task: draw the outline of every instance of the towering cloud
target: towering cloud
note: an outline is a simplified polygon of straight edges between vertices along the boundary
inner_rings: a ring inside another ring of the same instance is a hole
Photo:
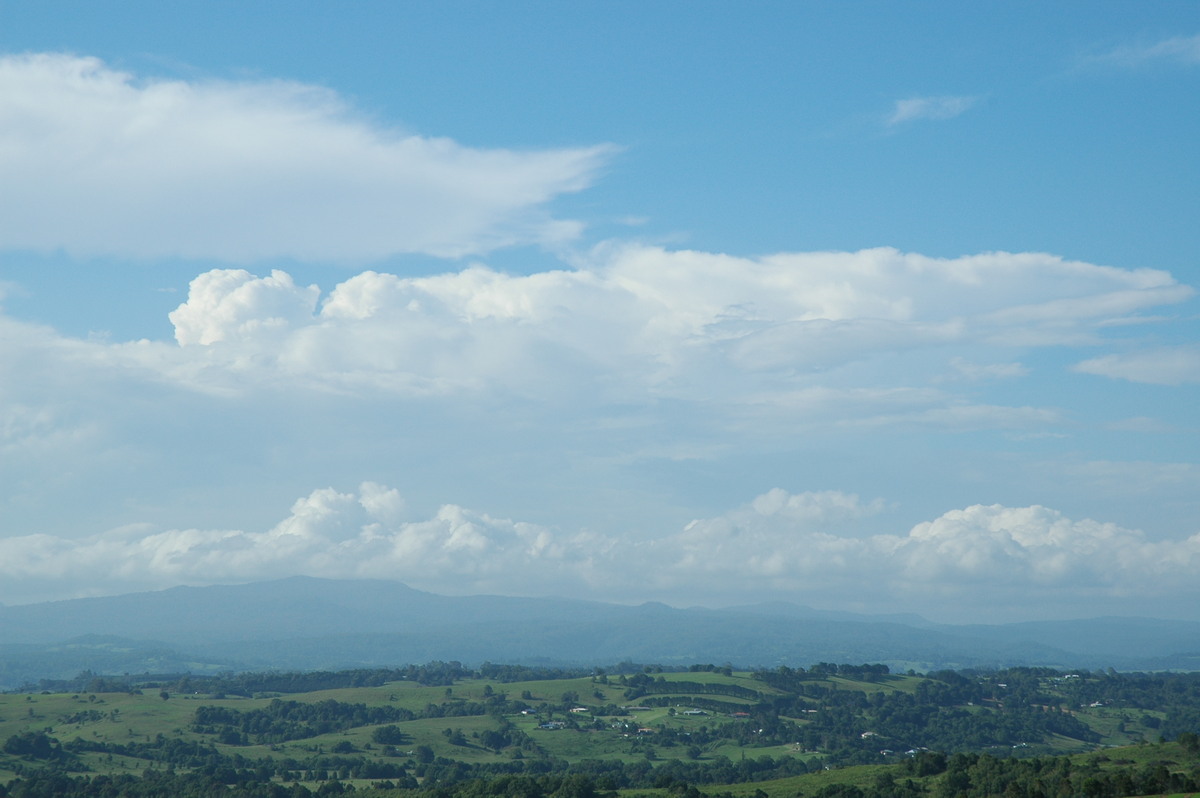
[[[334,387],[419,393],[497,389],[522,395],[551,397],[584,389],[596,401],[657,397],[694,398],[699,389],[724,402],[781,401],[819,406],[822,389],[840,393],[839,402],[924,408],[944,403],[946,381],[939,388],[883,395],[877,390],[911,389],[931,379],[927,360],[906,384],[865,382],[850,375],[849,367],[884,355],[922,359],[923,353],[959,351],[933,365],[943,374],[1026,376],[1020,363],[985,361],[1024,348],[1102,341],[1104,327],[1155,306],[1182,301],[1193,294],[1164,271],[1115,269],[1036,254],[993,253],[953,259],[936,259],[883,248],[850,253],[786,253],[756,258],[638,246],[599,248],[581,268],[517,276],[481,267],[416,279],[368,271],[339,283],[322,300],[315,286],[298,286],[282,271],[258,278],[242,270],[215,270],[195,278],[186,301],[170,316],[183,349],[222,343],[204,356],[209,364],[222,364],[240,379],[285,375]],[[984,360],[968,368],[963,353]],[[242,365],[253,362],[253,374],[242,374]]]

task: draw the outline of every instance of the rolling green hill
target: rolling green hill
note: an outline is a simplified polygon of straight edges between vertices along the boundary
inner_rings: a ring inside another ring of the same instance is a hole
[[[393,670],[107,678],[87,675],[61,690],[0,694],[0,783],[10,796],[85,793],[96,785],[139,785],[158,779],[165,795],[219,783],[243,795],[340,789],[349,784],[439,798],[454,795],[563,795],[568,783],[585,795],[617,790],[633,793],[795,796],[870,798],[1008,794],[1008,784],[1052,786],[1054,795],[1124,796],[1151,784],[1166,789],[1194,787],[1200,770],[1200,674],[1129,675],[1020,668],[984,673],[891,674],[886,667],[818,664],[804,670],[785,667],[750,672],[709,665],[680,670],[635,666],[569,671],[490,665],[475,669],[444,662]]]

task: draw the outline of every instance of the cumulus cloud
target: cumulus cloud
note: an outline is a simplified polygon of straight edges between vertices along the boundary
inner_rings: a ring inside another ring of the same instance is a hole
[[[458,256],[516,243],[559,242],[578,233],[579,223],[551,218],[544,206],[557,195],[587,187],[612,150],[606,146],[533,151],[484,150],[395,130],[358,114],[331,90],[284,81],[233,82],[148,79],[121,72],[96,59],[53,53],[0,57],[0,205],[0,249],[64,250],[82,256],[215,258],[237,263],[285,256],[305,260],[365,261],[407,252]]]
[[[884,502],[835,491],[790,493],[776,488],[723,515],[694,520],[678,531],[647,539],[573,532],[493,516],[449,503],[420,521],[406,517],[405,503],[394,488],[366,482],[352,493],[322,488],[296,501],[287,517],[265,531],[123,528],[77,541],[37,534],[0,540],[0,571],[10,592],[37,587],[86,594],[175,585],[249,581],[299,574],[336,578],[368,577],[400,580],[420,588],[453,593],[497,592],[554,594],[619,599],[634,590],[677,601],[737,602],[748,596],[796,599],[868,599],[873,606],[927,606],[927,600],[953,597],[969,606],[979,594],[1021,602],[1047,592],[1094,597],[1153,597],[1172,591],[1193,591],[1192,577],[1200,561],[1200,533],[1184,540],[1151,542],[1141,532],[1089,519],[1073,520],[1050,508],[977,505],[951,511],[900,534],[862,534],[860,525],[886,510]]]
[[[861,599],[869,606],[935,606],[927,602],[951,599],[962,608],[985,609],[988,602],[1011,602],[1014,607],[1052,595],[1064,606],[1079,598],[1149,598],[1180,590],[1191,591],[1193,569],[1200,564],[1200,533],[1183,540],[1149,541],[1142,532],[1088,519],[1074,520],[1051,508],[974,505],[919,524],[904,534],[852,535],[838,532],[838,522],[828,517],[780,512],[779,507],[828,502],[829,494],[787,495],[777,490],[725,515],[691,522],[682,533],[649,546],[667,563],[656,574],[664,595],[702,579],[707,593],[735,599],[739,592],[757,595],[830,596],[843,603]],[[863,512],[878,509],[878,503],[859,505],[856,497],[840,497],[838,504]]]
[[[388,578],[451,592],[505,588],[512,590],[550,563],[569,566],[585,559],[576,538],[559,538],[537,525],[495,518],[454,505],[442,506],[431,519],[406,521],[403,498],[393,489],[368,481],[354,493],[321,488],[295,501],[288,516],[266,531],[182,529],[155,530],[136,525],[75,541],[41,534],[0,540],[0,573],[14,588],[24,583],[43,591],[53,582],[59,590],[99,593],[173,585],[249,581],[296,574],[341,578]],[[539,583],[554,583],[553,571],[539,574]],[[77,589],[67,586],[71,580],[79,580]]]
[[[1082,361],[1073,366],[1073,371],[1141,383],[1175,386],[1179,385],[1200,383],[1200,346],[1181,346],[1177,347],[1107,355]]]
[[[956,117],[968,110],[979,100],[975,96],[926,96],[902,99],[895,102],[893,110],[887,120],[889,127],[918,120],[944,120]]]
[[[289,274],[276,270],[267,278],[257,278],[243,270],[213,270],[197,277],[191,284],[188,301],[168,316],[174,325],[176,339],[181,345],[198,344],[205,345],[233,338],[252,337],[261,332],[285,328],[296,322],[303,324],[309,323],[320,292],[316,285],[305,288],[296,287]]]

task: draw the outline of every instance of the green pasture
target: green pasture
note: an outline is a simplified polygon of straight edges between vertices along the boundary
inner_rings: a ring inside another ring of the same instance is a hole
[[[101,694],[0,695],[0,740],[27,731],[44,732],[65,741],[79,737],[108,741],[118,741],[162,735],[175,736],[186,735],[186,729],[199,702],[176,698],[162,699],[156,694],[101,693]],[[208,700],[207,703],[229,703]]]
[[[1164,712],[1104,707],[1086,707],[1075,711],[1075,715],[1092,729],[1102,736],[1104,745],[1133,745],[1141,742],[1157,740],[1158,732],[1145,723],[1144,719],[1148,717],[1156,718],[1160,721],[1166,717]]]
[[[893,675],[886,675],[875,681],[858,680],[840,676],[834,676],[821,680],[814,680],[814,683],[823,685],[834,689],[856,691],[865,693],[886,692],[915,692],[918,684],[926,680],[921,677],[913,677]]]

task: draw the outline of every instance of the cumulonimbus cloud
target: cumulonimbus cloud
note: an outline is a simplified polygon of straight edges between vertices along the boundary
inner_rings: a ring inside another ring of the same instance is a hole
[[[1180,590],[1193,594],[1192,576],[1200,562],[1200,533],[1184,540],[1150,541],[1141,532],[1090,519],[1074,520],[1051,508],[978,505],[952,511],[898,534],[858,534],[854,525],[879,514],[884,504],[836,491],[793,493],[775,489],[724,515],[692,521],[681,530],[638,540],[580,532],[566,533],[546,526],[501,518],[455,505],[444,505],[430,518],[411,520],[397,490],[366,482],[355,491],[317,490],[295,502],[286,518],[265,531],[127,528],[76,540],[40,535],[0,539],[0,571],[11,591],[56,587],[61,593],[92,594],[176,585],[242,582],[298,574],[335,578],[371,577],[400,580],[421,588],[456,593],[489,592],[527,594],[532,584],[545,593],[618,599],[632,590],[677,600],[695,600],[699,589],[711,603],[771,595],[844,601],[865,598],[878,607],[895,601],[907,606],[949,596],[969,604],[973,595],[1003,596],[1017,602],[1053,591],[1061,601],[1069,597],[1150,598]]]
[[[552,219],[545,207],[555,196],[587,187],[613,150],[607,146],[520,151],[470,148],[450,140],[403,133],[357,114],[331,90],[285,81],[234,82],[143,79],[115,69],[94,58],[47,53],[0,57],[0,248],[67,252],[82,256],[213,258],[235,263],[274,258],[363,262],[406,252],[456,256],[511,244],[560,242],[578,233],[577,222]]]
[[[298,283],[283,271],[211,270],[193,280],[188,297],[172,314],[176,341],[78,339],[0,314],[0,469],[17,507],[24,501],[56,502],[55,491],[95,484],[138,491],[145,468],[162,481],[146,495],[162,493],[168,478],[185,485],[210,478],[199,463],[234,448],[250,457],[265,456],[303,427],[305,444],[335,457],[354,449],[380,466],[389,440],[408,441],[421,429],[425,444],[469,459],[472,439],[506,429],[505,448],[529,452],[578,434],[580,451],[598,459],[714,458],[820,438],[910,430],[958,433],[990,429],[1016,435],[1063,432],[1070,410],[1042,404],[1045,393],[1011,391],[1033,371],[1014,364],[1037,348],[1104,344],[1121,323],[1194,294],[1163,271],[1110,268],[1036,253],[991,253],[944,260],[890,249],[742,256],[631,245],[600,248],[573,268],[515,276],[479,266],[416,279],[368,270],[325,289]],[[611,423],[616,434],[589,437]],[[296,479],[286,463],[279,478]],[[322,478],[310,472],[298,484]]]
[[[260,277],[243,270],[215,270],[193,280],[187,300],[170,315],[184,356],[202,357],[210,385],[213,365],[222,363],[241,381],[281,374],[342,390],[375,389],[417,393],[496,389],[535,396],[581,384],[591,393],[600,384],[608,397],[686,396],[703,389],[710,398],[795,397],[815,386],[813,375],[846,372],[847,365],[887,353],[893,355],[956,346],[1007,348],[1097,342],[1101,326],[1152,307],[1186,300],[1193,292],[1163,271],[1115,269],[1033,253],[994,253],[943,260],[884,248],[857,252],[787,253],[755,258],[638,246],[602,248],[579,268],[512,276],[480,266],[419,279],[367,271],[342,282],[322,298],[316,286],[298,286],[283,271]],[[987,370],[1018,378],[1027,372],[1012,365]],[[915,394],[892,397],[907,403]],[[253,364],[248,375],[237,364]],[[845,389],[881,386],[840,385]]]

